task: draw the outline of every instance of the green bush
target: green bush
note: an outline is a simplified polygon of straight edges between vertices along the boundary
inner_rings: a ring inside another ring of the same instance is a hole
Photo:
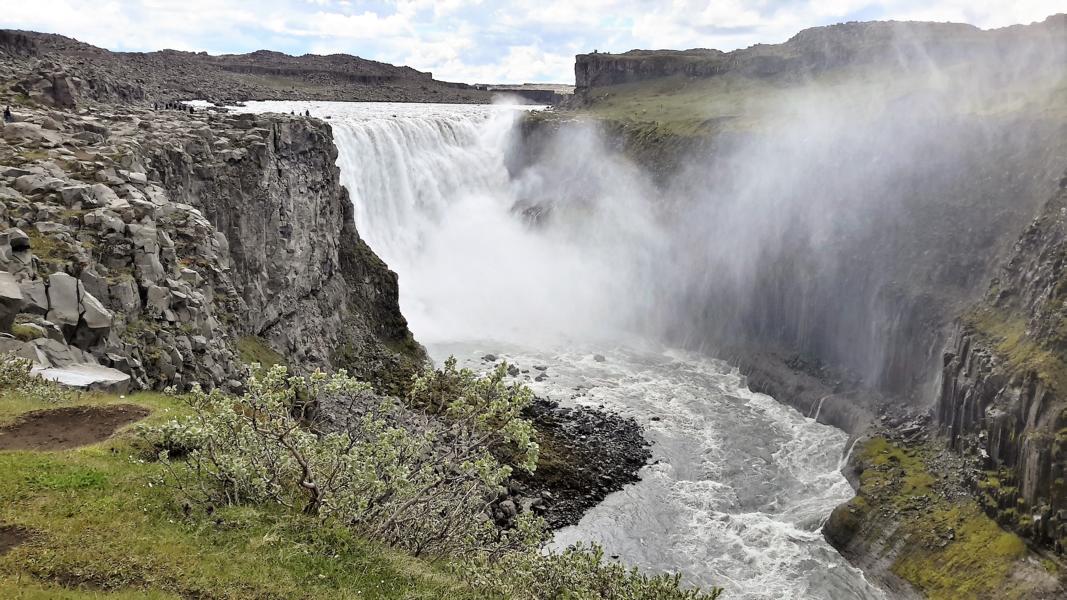
[[[468,563],[462,574],[476,589],[491,596],[522,600],[716,600],[723,592],[719,587],[704,591],[681,588],[679,575],[646,575],[618,564],[605,561],[602,547],[578,544],[561,552],[546,553],[537,551],[513,552],[497,560],[487,560]]]
[[[428,373],[415,382],[415,389],[427,389],[454,378],[460,383],[458,397],[445,408],[446,420],[407,410],[394,400],[374,397],[368,386],[349,377],[343,371],[331,376],[318,372],[306,377],[290,377],[283,365],[250,376],[246,392],[239,397],[196,389],[184,397],[192,410],[192,416],[143,430],[168,468],[165,482],[179,490],[187,501],[202,506],[248,502],[272,502],[346,524],[362,534],[408,550],[414,554],[459,555],[489,551],[492,555],[531,542],[512,533],[501,534],[486,517],[487,507],[499,494],[512,469],[499,463],[488,450],[493,443],[513,443],[536,461],[536,445],[530,439],[530,426],[519,418],[515,404],[529,400],[523,389],[502,387],[496,379],[468,378],[451,364],[450,370]],[[333,406],[344,406],[345,421],[331,427],[315,418],[313,408],[327,401]]]
[[[0,393],[13,393],[29,400],[51,404],[59,402],[69,397],[69,391],[55,383],[41,378],[31,372],[33,363],[29,360],[10,354],[1,354],[0,359]]]

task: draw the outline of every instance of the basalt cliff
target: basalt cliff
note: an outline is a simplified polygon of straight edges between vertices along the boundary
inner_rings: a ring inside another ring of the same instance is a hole
[[[22,355],[68,379],[80,371],[114,370],[107,376],[131,388],[237,387],[244,364],[284,362],[295,368],[346,368],[389,392],[399,391],[425,358],[399,311],[397,277],[364,243],[355,230],[348,193],[340,184],[330,125],[311,118],[158,110],[140,105],[93,105],[79,110],[18,101],[18,82],[6,91],[16,120],[2,128],[2,247],[4,351]]]

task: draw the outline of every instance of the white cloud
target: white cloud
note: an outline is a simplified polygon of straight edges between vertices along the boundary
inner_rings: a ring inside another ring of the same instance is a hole
[[[574,53],[593,51],[623,51],[633,48],[674,48],[707,47],[729,50],[761,42],[780,43],[801,29],[856,18],[968,22],[986,28],[1036,21],[1065,8],[1061,0],[787,0],[778,3],[767,0],[518,0],[499,2],[489,0],[261,0],[254,3],[243,0],[40,0],[11,3],[0,12],[0,26],[60,33],[115,50],[149,50],[169,48],[215,52],[245,52],[280,43],[286,46],[270,48],[297,54],[344,52],[433,72],[437,78],[471,82],[572,81]]]

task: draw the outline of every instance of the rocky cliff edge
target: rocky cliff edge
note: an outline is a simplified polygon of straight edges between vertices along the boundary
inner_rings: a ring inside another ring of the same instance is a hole
[[[295,368],[347,368],[387,392],[400,390],[424,357],[399,311],[397,277],[364,243],[355,230],[348,192],[340,185],[330,125],[304,117],[240,115],[123,106],[74,109],[24,102],[0,134],[0,350],[27,357],[57,377],[77,382],[77,370],[109,368],[122,387],[237,387],[244,364],[284,362]]]

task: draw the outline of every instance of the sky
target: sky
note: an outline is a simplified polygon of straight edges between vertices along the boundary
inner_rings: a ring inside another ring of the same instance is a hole
[[[916,20],[965,22],[985,29],[1039,21],[1052,14],[1067,11],[1066,0],[511,0],[64,0],[5,0],[0,12],[0,27],[60,33],[100,47],[121,51],[148,51],[168,48],[222,54],[268,49],[294,54],[341,52],[432,72],[437,79],[470,83],[573,82],[574,55],[591,51],[620,52],[635,48],[715,48],[726,51],[759,43],[780,43],[807,27],[859,20]]]

